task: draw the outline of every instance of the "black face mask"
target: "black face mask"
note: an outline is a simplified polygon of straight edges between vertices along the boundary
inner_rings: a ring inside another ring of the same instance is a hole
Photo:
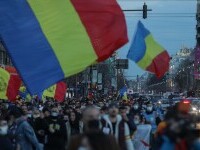
[[[66,123],[69,121],[67,120],[62,120]]]
[[[57,120],[58,117],[56,116],[52,116],[50,117],[54,120]]]
[[[90,120],[88,123],[88,128],[91,129],[95,129],[95,130],[99,129],[99,120],[93,119],[95,120]]]

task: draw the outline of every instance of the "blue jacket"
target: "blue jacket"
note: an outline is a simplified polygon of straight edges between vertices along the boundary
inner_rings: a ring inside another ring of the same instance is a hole
[[[16,139],[17,144],[21,145],[20,146],[20,150],[34,150],[32,149],[38,150],[42,150],[42,146],[39,143],[37,139],[33,129],[25,119],[21,118],[15,123],[17,124],[16,135],[17,138]]]

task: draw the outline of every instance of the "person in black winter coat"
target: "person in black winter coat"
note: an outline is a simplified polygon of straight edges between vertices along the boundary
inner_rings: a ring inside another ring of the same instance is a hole
[[[46,150],[63,150],[65,149],[65,145],[67,141],[67,133],[65,123],[63,120],[59,119],[59,112],[57,108],[58,107],[54,107],[51,112],[51,116],[48,122],[48,141],[45,147]]]
[[[2,119],[0,119],[0,149],[3,150],[14,150],[14,148],[11,141],[8,136],[8,126],[7,121],[6,121]]]
[[[127,110],[126,107],[122,106],[120,107],[119,108],[119,112],[122,117],[123,120],[128,124],[130,131],[130,135],[133,136],[133,135],[136,130],[136,126],[133,120],[133,117],[132,116],[127,114]]]
[[[42,119],[39,111],[40,110],[34,110],[33,115],[33,119],[32,126],[36,134],[36,136],[39,142],[43,144],[45,144],[46,141],[45,140],[47,136],[46,137],[48,130],[48,126],[47,122],[43,117]]]

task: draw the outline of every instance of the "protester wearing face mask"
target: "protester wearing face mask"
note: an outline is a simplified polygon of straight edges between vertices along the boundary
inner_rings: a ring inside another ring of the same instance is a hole
[[[146,112],[143,113],[145,119],[147,124],[150,124],[152,128],[151,133],[151,139],[150,137],[151,141],[151,145],[153,145],[154,141],[154,135],[156,131],[157,127],[157,122],[161,121],[160,120],[159,116],[158,116],[156,111],[153,110],[153,105],[149,102],[147,103]]]
[[[106,124],[104,124],[103,128],[103,132],[106,133],[106,132],[112,134],[110,135],[114,135],[120,146],[120,149],[123,150],[132,150],[134,149],[133,146],[131,139],[130,130],[128,125],[126,121],[125,122],[119,114],[118,115],[119,111],[118,106],[116,103],[111,103],[109,106],[109,114],[103,117],[105,118]]]
[[[130,131],[130,135],[133,136],[133,134],[136,129],[136,125],[133,121],[133,119],[132,115],[128,114],[127,112],[127,108],[125,106],[121,106],[120,108],[119,106],[119,113],[121,116],[124,122],[126,122],[128,124]]]
[[[141,120],[139,115],[135,115],[134,117],[134,121],[135,125],[139,125],[141,122],[140,123]]]
[[[8,125],[6,120],[0,118],[0,149],[3,150],[14,150],[14,148],[11,141],[8,137]]]
[[[137,126],[137,130],[135,131],[133,140],[134,148],[137,150],[149,150],[150,146],[150,141],[151,129],[151,125],[147,124],[144,124],[143,121],[143,116],[139,115],[141,114],[138,114],[134,115],[134,122]]]
[[[25,117],[30,125],[32,126],[33,124],[33,119],[32,110],[28,110],[27,112],[26,110],[26,114]]]
[[[152,133],[154,133],[155,132],[157,127],[156,122],[157,114],[153,109],[153,105],[151,103],[147,103],[146,112],[144,113],[143,114],[147,123],[151,124],[152,128]]]
[[[48,122],[50,121],[50,118],[51,116],[49,108],[43,108],[42,112],[45,120]]]
[[[139,105],[139,103],[135,102],[137,103],[134,103],[130,111],[130,114],[133,116],[136,114],[140,113],[141,109]]]
[[[65,145],[67,141],[67,134],[65,122],[61,119],[60,119],[59,115],[59,111],[57,107],[53,107],[51,110],[51,116],[48,123],[48,142],[45,147],[45,149],[50,150],[63,150],[65,149]]]
[[[8,114],[8,103],[2,103],[0,106],[0,116],[1,114],[3,118],[4,117],[5,119],[7,112]]]
[[[32,126],[36,134],[36,136],[38,139],[38,140],[41,144],[45,144],[45,140],[47,135],[48,130],[48,126],[47,121],[43,118],[41,118],[40,113],[40,111],[36,109],[36,110],[33,111],[33,121]]]
[[[17,144],[19,144],[20,148],[20,150],[34,150],[32,149],[38,150],[42,150],[43,146],[39,143],[34,131],[30,124],[27,121],[24,116],[22,109],[16,107],[12,109],[10,113],[11,119],[13,116],[14,120],[15,124],[16,122],[16,128],[17,126],[15,133],[16,137],[15,139]]]
[[[64,114],[63,116],[63,120],[66,124],[69,120],[69,116],[66,114]]]

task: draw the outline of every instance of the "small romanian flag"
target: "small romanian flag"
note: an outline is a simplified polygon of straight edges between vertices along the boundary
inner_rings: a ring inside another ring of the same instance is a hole
[[[56,101],[60,102],[64,101],[64,100],[66,93],[67,86],[66,85],[64,82],[60,82],[52,86],[45,90],[44,89],[43,96],[54,98]]]
[[[0,67],[0,99],[10,100],[11,101],[15,101],[18,94],[19,89],[21,84],[21,81],[18,75],[9,73],[9,72],[4,69]]]
[[[125,86],[119,90],[119,94],[123,101],[124,100],[128,100],[127,93],[127,87]]]
[[[137,27],[136,33],[132,43],[129,51],[127,57],[137,63],[137,65],[143,69],[148,71],[152,73],[155,73],[158,78],[162,77],[168,70],[169,68],[169,64],[170,58],[168,52],[160,45],[155,41],[152,35],[149,30],[146,29],[143,24],[139,21]]]
[[[19,96],[23,99],[27,101],[29,101],[33,98],[32,97],[27,90],[25,86],[21,86],[19,90]]]
[[[49,87],[65,78],[82,71],[88,66],[97,62],[103,61],[110,57],[116,50],[128,42],[126,24],[124,15],[116,0],[0,0],[0,34],[4,44],[10,55],[13,63],[18,71],[30,93],[35,94],[39,93]]]

